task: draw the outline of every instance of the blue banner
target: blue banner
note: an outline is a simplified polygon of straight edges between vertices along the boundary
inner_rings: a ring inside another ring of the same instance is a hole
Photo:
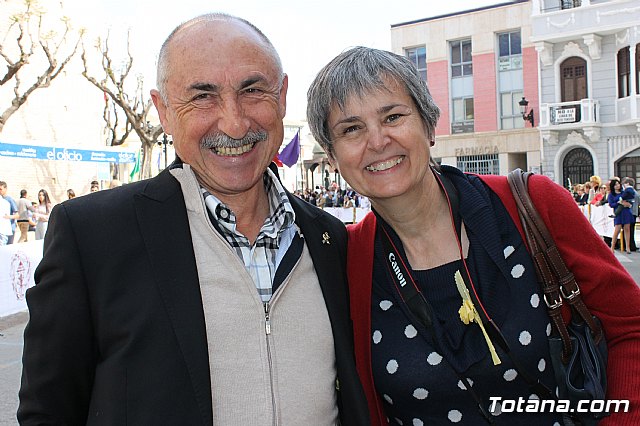
[[[47,147],[36,145],[25,145],[2,143],[0,141],[0,157],[27,158],[41,160],[72,161],[98,162],[101,163],[136,163],[136,151],[113,151],[74,149],[65,148]]]

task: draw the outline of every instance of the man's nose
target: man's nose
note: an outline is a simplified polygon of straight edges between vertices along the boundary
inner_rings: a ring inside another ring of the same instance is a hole
[[[221,108],[217,126],[218,130],[226,134],[230,137],[235,139],[239,139],[245,136],[250,127],[250,121],[241,105],[237,101],[237,99],[226,99],[223,103]]]

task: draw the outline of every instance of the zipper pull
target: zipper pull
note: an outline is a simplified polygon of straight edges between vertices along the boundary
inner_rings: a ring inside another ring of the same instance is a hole
[[[269,312],[270,306],[269,307],[269,302],[265,302],[264,304],[265,318],[265,329],[266,335],[270,335],[271,333],[271,328]]]

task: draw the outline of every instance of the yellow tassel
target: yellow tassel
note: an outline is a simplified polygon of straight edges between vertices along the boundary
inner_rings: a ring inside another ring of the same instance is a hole
[[[475,321],[480,327],[488,346],[494,365],[500,365],[501,361],[492,342],[485,329],[480,316],[477,311],[471,299],[470,295],[459,270],[455,274],[455,281],[459,292],[462,298],[462,305],[458,311],[461,321],[466,325],[467,325]]]

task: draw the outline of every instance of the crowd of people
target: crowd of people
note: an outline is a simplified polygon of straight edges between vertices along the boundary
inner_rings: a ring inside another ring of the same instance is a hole
[[[48,191],[44,188],[39,190],[37,194],[37,201],[30,201],[27,189],[20,189],[20,195],[17,201],[8,194],[8,187],[6,181],[0,181],[0,246],[29,241],[29,232],[34,232],[34,240],[43,240],[46,233],[53,204]],[[96,179],[90,182],[90,193],[100,191],[100,184]],[[75,191],[70,188],[66,190],[68,200],[76,197]],[[120,180],[111,180],[109,188],[121,186]]]
[[[39,240],[43,239],[46,232],[50,213],[52,207],[52,203],[48,193],[45,189],[39,189],[37,196],[37,201],[30,200],[26,189],[22,189],[18,201],[14,200],[8,193],[7,183],[4,181],[0,181],[0,246],[16,243],[28,242],[28,233],[32,230],[35,234],[35,239]]]
[[[618,238],[622,232],[623,237],[621,245],[627,254],[638,251],[635,240],[635,229],[640,201],[640,193],[635,190],[635,180],[630,177],[621,178],[616,176],[611,177],[607,182],[603,182],[600,176],[593,175],[588,182],[573,185],[571,189],[574,199],[579,206],[586,206],[591,205],[598,206],[609,205],[614,211],[610,217],[614,222],[614,228],[612,236],[604,239],[609,243],[612,252],[618,244]]]
[[[292,194],[315,206],[322,208],[334,207],[355,208],[359,208],[370,209],[370,203],[368,198],[359,194],[350,187],[343,189],[339,188],[337,184],[333,183],[327,188],[319,185],[313,190],[308,188],[303,191],[298,189]]]

